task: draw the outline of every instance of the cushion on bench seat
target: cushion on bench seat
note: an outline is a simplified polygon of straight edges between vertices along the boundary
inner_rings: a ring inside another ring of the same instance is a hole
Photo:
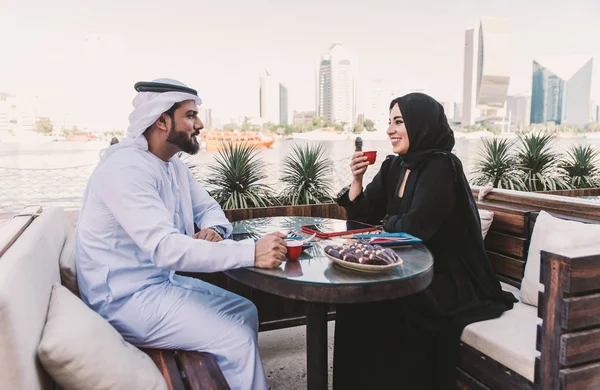
[[[537,308],[521,302],[518,288],[502,283],[503,290],[513,293],[519,300],[512,309],[506,312],[500,318],[470,324],[464,330],[461,337],[462,341],[533,382],[535,359],[540,354],[536,349],[536,341],[537,327],[542,321],[537,315]]]

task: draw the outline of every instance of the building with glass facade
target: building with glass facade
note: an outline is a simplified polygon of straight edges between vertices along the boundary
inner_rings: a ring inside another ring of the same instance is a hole
[[[559,124],[578,126],[583,126],[589,123],[590,103],[593,62],[592,57],[585,60],[571,58],[557,58],[544,61],[533,60],[531,114],[531,123],[543,123],[552,122]]]
[[[355,70],[351,60],[343,47],[339,44],[333,44],[328,53],[321,57],[317,72],[317,115],[328,121],[348,124],[351,127],[354,123],[356,115],[355,78]]]

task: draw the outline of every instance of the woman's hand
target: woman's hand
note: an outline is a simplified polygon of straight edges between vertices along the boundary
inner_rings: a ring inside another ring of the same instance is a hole
[[[368,160],[366,156],[364,156],[363,152],[355,152],[352,157],[350,165],[351,170],[353,177],[355,181],[362,182],[362,179],[366,171],[369,164],[367,160]]]

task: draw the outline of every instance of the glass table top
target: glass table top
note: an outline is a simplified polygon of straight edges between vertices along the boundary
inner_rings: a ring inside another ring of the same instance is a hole
[[[277,278],[281,278],[300,283],[315,284],[344,285],[356,285],[405,280],[421,274],[432,268],[433,264],[433,257],[428,249],[422,244],[393,248],[403,260],[402,265],[392,270],[378,273],[370,273],[347,269],[333,263],[325,254],[323,248],[327,245],[338,245],[352,242],[346,237],[337,237],[330,239],[319,239],[315,237],[312,242],[312,247],[304,250],[298,261],[284,261],[279,267],[272,269],[246,268],[242,271],[250,271]],[[324,218],[306,217],[270,217],[245,220],[232,223],[233,227],[232,238],[237,239],[250,238],[257,238],[263,235],[277,231],[285,233],[290,231],[308,238],[308,234],[301,232],[301,226],[337,221],[341,221]]]

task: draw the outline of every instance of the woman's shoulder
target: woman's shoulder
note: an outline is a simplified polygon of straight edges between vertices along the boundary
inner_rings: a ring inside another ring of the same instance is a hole
[[[441,153],[435,153],[425,160],[423,164],[421,165],[419,170],[425,172],[436,172],[440,174],[451,174],[457,170],[455,159],[457,158],[453,156],[448,152],[448,153],[439,152]]]
[[[400,160],[397,155],[392,154],[388,155],[387,155],[381,165],[381,169],[388,169],[392,166],[400,163]]]

